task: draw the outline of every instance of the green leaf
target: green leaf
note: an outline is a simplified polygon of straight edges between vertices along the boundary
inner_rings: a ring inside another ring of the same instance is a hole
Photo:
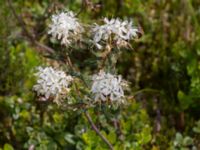
[[[12,147],[13,146],[7,143],[4,145],[4,146],[3,150],[14,150],[14,148]]]
[[[107,137],[108,139],[111,143],[112,144],[114,144],[116,141],[116,133],[113,131],[111,131],[108,135]]]
[[[183,146],[189,146],[193,145],[193,139],[187,136],[187,138],[186,136],[183,140]]]
[[[87,131],[87,132],[82,134],[82,136],[83,140],[86,144],[91,145],[95,142],[98,141],[96,135],[95,131],[91,130]]]
[[[67,142],[71,144],[75,144],[75,141],[73,139],[74,135],[69,133],[67,133],[64,137]]]
[[[176,133],[176,136],[175,141],[178,142],[176,143],[180,145],[182,143],[183,139],[182,134],[180,133]]]
[[[192,59],[192,60],[188,66],[187,67],[188,74],[191,75],[197,71],[197,68],[198,64],[196,59]]]
[[[200,133],[200,128],[196,127],[194,127],[193,130],[195,133]]]
[[[190,105],[192,101],[190,97],[186,95],[185,96],[185,92],[184,94],[183,92],[179,90],[177,96],[180,103],[181,107],[183,110],[187,109]]]

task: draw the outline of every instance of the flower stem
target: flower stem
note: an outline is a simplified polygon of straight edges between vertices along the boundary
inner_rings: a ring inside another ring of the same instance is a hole
[[[91,124],[92,128],[101,138],[108,146],[110,149],[110,150],[114,150],[114,149],[111,143],[107,140],[105,136],[103,136],[92,120],[90,114],[86,111],[85,110],[85,115],[90,124]]]

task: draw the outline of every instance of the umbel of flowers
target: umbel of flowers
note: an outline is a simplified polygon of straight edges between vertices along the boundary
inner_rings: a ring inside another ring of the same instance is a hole
[[[65,74],[65,72],[53,69],[52,67],[45,67],[47,68],[37,67],[38,71],[35,75],[37,76],[37,83],[33,86],[33,90],[36,91],[38,96],[41,96],[41,100],[45,101],[49,99],[51,97],[55,99],[56,99],[62,94],[66,94],[69,92],[70,88],[68,87],[70,83],[73,79],[72,76],[68,75]]]
[[[110,45],[111,48],[115,47],[119,48],[128,46],[129,41],[137,37],[138,29],[134,27],[132,21],[123,21],[119,19],[112,19],[104,18],[104,24],[100,25],[96,24],[90,27],[91,39],[92,43],[99,49],[103,49]],[[66,75],[65,72],[54,69],[51,67],[47,67],[45,68],[39,67],[36,74],[37,78],[37,82],[33,88],[37,93],[37,95],[42,96],[42,100],[46,101],[50,98],[54,98],[59,99],[60,95],[67,95],[70,89],[69,85],[72,81],[76,82],[70,75]],[[100,71],[99,73],[94,75],[90,78],[91,86],[89,90],[94,102],[111,102],[111,103],[115,102],[119,104],[124,103],[125,97],[123,88],[125,84],[126,85],[124,81],[121,76],[115,75],[108,72]],[[68,46],[74,42],[76,42],[78,38],[83,37],[83,32],[86,31],[76,17],[74,13],[70,11],[65,11],[52,16],[51,21],[48,32],[53,38],[58,40],[63,45]],[[82,79],[78,80],[81,81]]]
[[[51,29],[48,32],[48,34],[52,35],[53,39],[57,39],[60,40],[61,44],[67,46],[71,44],[71,42],[75,41],[79,39],[82,32],[83,32],[83,28],[76,18],[74,13],[70,11],[66,11],[68,12],[62,12],[59,14],[53,15],[51,19],[52,22],[49,27]]]
[[[115,46],[119,48],[122,47],[126,47],[131,39],[132,39],[138,36],[137,35],[138,29],[134,27],[132,21],[126,21],[128,20],[123,21],[119,19],[113,19],[109,20],[108,18],[104,18],[104,24],[102,25],[95,24],[95,26],[92,30],[94,36],[93,38],[93,42],[97,47],[99,49],[104,49],[107,44]]]
[[[124,95],[123,86],[127,85],[126,84],[122,79],[121,76],[115,76],[109,73],[105,73],[104,71],[101,71],[97,74],[93,75],[93,79],[92,77],[93,83],[91,89],[92,92],[95,96],[94,100],[97,102],[102,102],[111,100],[110,101],[111,103],[114,102],[123,103],[124,101]]]

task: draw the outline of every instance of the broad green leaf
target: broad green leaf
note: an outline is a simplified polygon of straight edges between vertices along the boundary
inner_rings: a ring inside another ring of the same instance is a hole
[[[11,146],[13,145],[8,144],[7,142],[6,144],[4,144],[3,150],[13,150],[15,149]]]

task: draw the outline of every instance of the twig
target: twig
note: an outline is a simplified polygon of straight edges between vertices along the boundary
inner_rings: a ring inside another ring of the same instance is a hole
[[[146,93],[144,92],[149,93],[155,93],[162,94],[161,91],[157,90],[158,89],[156,89],[146,88],[142,89],[132,94],[135,96],[139,95],[137,94]]]
[[[41,48],[42,49],[46,50],[48,53],[53,53],[54,51],[54,50],[46,45],[43,44],[37,41],[34,36],[31,35],[26,27],[26,25],[21,16],[18,15],[15,9],[12,4],[13,3],[12,0],[7,0],[8,4],[8,6],[11,10],[14,16],[17,20],[25,34],[29,41],[30,42],[34,45],[35,45]]]
[[[160,132],[161,128],[161,113],[159,107],[159,103],[158,105],[159,102],[157,97],[154,97],[153,99],[155,106],[156,111],[155,109],[156,113],[155,126],[155,131],[158,132]]]
[[[112,145],[101,133],[92,120],[91,117],[87,111],[85,111],[85,115],[90,124],[91,124],[92,128],[101,138],[108,146],[110,149],[110,150],[114,150]]]
[[[7,0],[9,8],[10,8],[13,14],[22,28],[28,38],[33,38],[28,31],[24,22],[21,17],[18,16],[15,9],[12,4],[13,3],[12,0]]]
[[[48,46],[41,43],[37,41],[35,41],[34,44],[42,49],[45,49],[47,52],[52,53],[55,51],[55,50]]]
[[[80,15],[80,14],[84,9],[84,8],[87,4],[87,0],[82,0],[81,7],[79,11],[76,15],[76,17]]]
[[[87,9],[88,6],[92,6],[92,2],[91,4],[90,0],[82,0],[82,2],[81,7],[79,11],[76,15],[77,16],[79,16],[81,12],[83,12],[86,6]]]
[[[96,11],[94,10],[102,7],[101,3],[94,3],[90,0],[82,0],[82,2],[81,7],[79,11],[76,15],[77,16],[81,15],[79,14],[81,13],[86,9],[88,8],[93,11]]]

